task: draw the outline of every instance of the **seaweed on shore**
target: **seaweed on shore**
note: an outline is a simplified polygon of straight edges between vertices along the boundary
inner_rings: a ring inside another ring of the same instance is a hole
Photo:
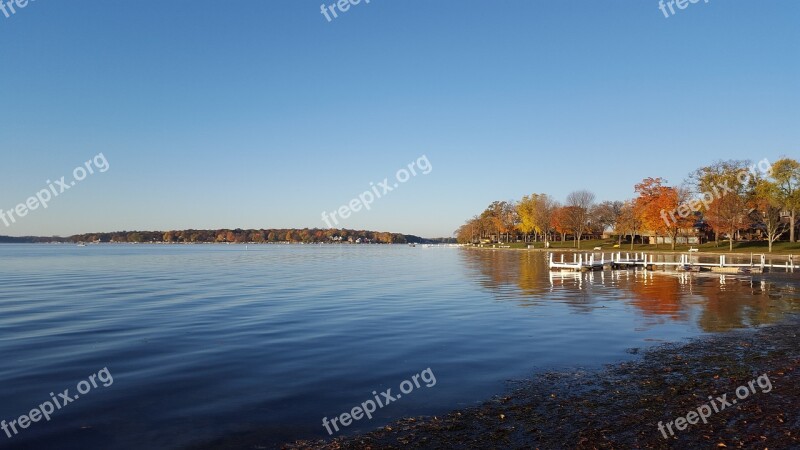
[[[568,448],[591,449],[634,448],[646,449],[689,448],[740,448],[775,449],[800,448],[800,357],[798,333],[800,321],[796,316],[782,324],[759,329],[733,332],[699,338],[683,344],[667,344],[645,351],[639,360],[606,366],[603,370],[541,373],[520,384],[506,395],[492,399],[477,407],[452,412],[442,417],[406,418],[366,434],[327,441],[301,441],[284,445],[285,449],[363,449],[450,448],[454,449],[493,448]],[[659,422],[668,423],[709,402],[709,395],[734,397],[735,389],[766,373],[772,384],[771,392],[758,391],[747,398],[710,416],[707,423],[700,422],[665,438],[657,427]]]

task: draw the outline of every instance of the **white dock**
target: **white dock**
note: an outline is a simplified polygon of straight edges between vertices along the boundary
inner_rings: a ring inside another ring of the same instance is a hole
[[[548,254],[549,266],[551,270],[572,271],[588,271],[603,270],[605,263],[604,254],[599,261],[595,261],[594,254],[592,253],[584,255],[585,254],[573,254],[573,261],[570,263],[565,261],[564,254],[561,254],[560,262],[554,261],[552,252]]]
[[[789,256],[787,261],[782,263],[773,263],[771,258],[767,263],[767,255],[751,255],[750,263],[729,263],[727,255],[719,255],[719,262],[700,262],[697,254],[681,254],[679,259],[675,261],[666,261],[664,257],[673,255],[667,254],[657,254],[635,253],[632,256],[629,252],[624,255],[620,252],[610,253],[608,260],[604,252],[597,259],[595,253],[575,253],[571,262],[565,261],[564,253],[560,255],[560,259],[556,261],[554,253],[548,253],[549,270],[580,272],[602,270],[607,267],[615,270],[620,269],[643,268],[647,270],[668,269],[691,272],[706,271],[721,273],[760,273],[776,269],[794,273],[796,267],[793,255]]]

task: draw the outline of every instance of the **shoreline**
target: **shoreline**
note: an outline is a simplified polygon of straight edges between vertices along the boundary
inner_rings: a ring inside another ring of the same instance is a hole
[[[654,253],[670,255],[683,255],[688,253],[688,251],[653,249],[637,249],[633,250],[625,249],[611,249],[593,250],[589,248],[575,249],[577,248],[524,248],[492,247],[465,246],[461,248],[473,250],[492,250],[515,251],[567,253],[620,253],[624,254],[628,253],[632,254],[637,253]],[[792,257],[797,256],[796,261],[800,264],[800,255],[762,252],[711,252],[701,251],[690,255],[697,256],[717,257],[721,256],[748,257],[755,255],[759,255],[763,254],[767,256],[788,261]]]
[[[649,448],[788,448],[800,446],[800,365],[800,313],[793,313],[777,325],[698,337],[684,342],[663,344],[644,351],[638,360],[606,365],[603,369],[544,372],[530,376],[516,387],[475,407],[452,411],[441,417],[405,418],[366,434],[342,437],[327,441],[300,441],[284,444],[283,449],[312,449],[489,448]],[[758,392],[734,405],[711,415],[705,424],[700,422],[665,438],[659,430],[658,422],[666,424],[709,402],[708,395],[735,397],[736,389],[763,374],[767,375],[772,387],[769,392]]]

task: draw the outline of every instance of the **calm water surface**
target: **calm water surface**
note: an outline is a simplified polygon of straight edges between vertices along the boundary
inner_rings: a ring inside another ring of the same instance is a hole
[[[68,387],[73,394],[77,383],[107,366],[114,379],[112,386],[98,388],[53,414],[52,421],[35,423],[11,439],[0,431],[0,447],[87,449],[183,448],[243,434],[259,436],[268,446],[301,438],[325,437],[321,417],[334,417],[371,398],[371,392],[394,388],[410,376],[430,367],[436,377],[436,386],[417,390],[347,429],[347,433],[370,430],[403,416],[437,414],[476,403],[502,391],[507,380],[521,378],[535,371],[561,367],[589,367],[633,357],[630,350],[713,332],[771,324],[798,310],[797,294],[786,275],[771,281],[741,276],[657,274],[631,271],[557,275],[547,271],[544,253],[393,246],[343,246],[293,245],[242,246],[54,245],[0,245],[0,419],[14,420]]]

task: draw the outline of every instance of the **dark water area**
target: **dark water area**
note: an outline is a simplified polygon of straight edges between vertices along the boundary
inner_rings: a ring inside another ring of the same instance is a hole
[[[637,349],[711,333],[770,325],[798,310],[797,276],[776,274],[749,276],[614,271],[574,274],[548,272],[545,253],[394,246],[240,245],[88,245],[0,245],[0,420],[12,422],[65,390],[77,395],[78,384],[106,368],[114,383],[100,384],[51,415],[9,436],[0,430],[0,448],[128,449],[151,448],[175,449],[224,441],[240,435],[258,436],[263,445],[274,446],[287,441],[328,437],[321,419],[335,417],[372,398],[372,391],[397,390],[400,383],[429,368],[437,380],[432,387],[423,386],[341,431],[346,434],[371,430],[401,417],[437,414],[475,404],[503,391],[507,381],[552,368],[591,367],[636,357]]]

